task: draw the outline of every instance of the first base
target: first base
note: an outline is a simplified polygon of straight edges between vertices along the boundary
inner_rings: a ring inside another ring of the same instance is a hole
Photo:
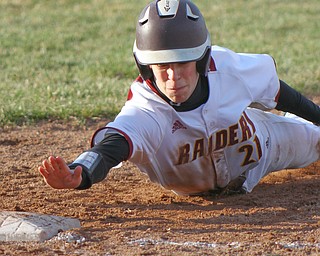
[[[81,227],[79,219],[67,218],[58,216],[48,215],[43,215],[34,213],[26,212],[11,212],[5,211],[0,213],[0,241],[44,241],[49,239],[56,235],[60,232],[68,230],[74,228],[79,228]]]

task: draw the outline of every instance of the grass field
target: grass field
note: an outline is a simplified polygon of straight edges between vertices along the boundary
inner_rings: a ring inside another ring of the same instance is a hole
[[[129,85],[136,77],[138,73],[132,56],[132,47],[135,35],[135,21],[141,10],[149,1],[145,0],[59,0],[55,1],[45,0],[1,0],[0,8],[0,125],[27,123],[43,119],[65,119],[73,116],[80,119],[97,116],[112,117],[118,112],[125,101]],[[300,91],[311,96],[320,94],[320,69],[319,65],[320,53],[320,6],[318,0],[285,0],[281,1],[271,0],[236,1],[194,0],[202,11],[207,21],[207,25],[211,33],[213,44],[224,46],[238,52],[269,53],[277,60],[279,76]]]

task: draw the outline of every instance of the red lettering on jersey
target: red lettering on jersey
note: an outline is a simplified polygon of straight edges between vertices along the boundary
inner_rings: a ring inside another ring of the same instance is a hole
[[[230,127],[229,128],[229,146],[231,146],[237,144],[239,141],[237,135],[238,128],[238,124],[236,124]]]
[[[241,166],[245,166],[250,164],[256,162],[256,160],[252,158],[253,152],[254,152],[254,148],[253,146],[248,144],[249,145],[244,145],[239,148],[238,151],[241,152],[245,153],[243,162],[242,162]]]
[[[243,114],[248,123],[250,124],[253,130],[253,133],[255,133],[256,129],[253,122],[251,120],[245,112],[243,112]]]
[[[258,158],[261,159],[262,155],[261,143],[260,142],[259,138],[256,136],[255,135],[254,142],[256,143],[256,147],[258,152]]]
[[[243,114],[239,120],[239,122],[231,126],[227,129],[223,129],[215,132],[208,138],[203,138],[195,140],[194,144],[185,144],[179,148],[179,152],[178,165],[188,163],[190,160],[193,161],[207,154],[210,154],[214,151],[220,150],[228,146],[232,146],[245,141],[249,140],[255,133],[256,129],[253,123],[244,111]],[[254,140],[255,147],[249,144],[241,146],[238,151],[245,154],[245,157],[242,166],[258,161],[262,155],[262,151],[259,139],[255,136]],[[187,129],[179,121],[175,121],[175,122],[172,128],[172,133],[179,129]],[[253,156],[256,148],[258,155],[258,159],[254,159]],[[192,153],[192,160],[190,157],[190,150]],[[193,146],[193,149],[190,147]]]
[[[178,165],[184,164],[189,162],[190,152],[190,146],[189,144],[185,144],[185,145],[179,148],[179,154]]]
[[[199,157],[202,157],[204,154],[204,139],[199,139],[195,141],[194,149],[193,152],[193,156],[192,161],[193,161]]]
[[[242,142],[247,140],[252,137],[252,134],[250,128],[247,123],[245,118],[242,115],[239,121],[240,126],[242,133]]]
[[[209,138],[208,143],[208,152],[210,155],[213,150],[213,136],[212,134]]]
[[[228,142],[227,137],[228,137],[227,130],[223,130],[216,132],[216,141],[215,150],[218,150],[223,148],[227,146],[227,140]]]

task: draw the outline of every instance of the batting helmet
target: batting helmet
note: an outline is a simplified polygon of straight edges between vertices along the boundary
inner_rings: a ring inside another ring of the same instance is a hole
[[[155,0],[146,6],[140,14],[136,27],[136,39],[133,48],[133,52],[135,60],[141,75],[145,80],[150,78],[154,75],[149,67],[150,64],[157,64],[197,61],[197,71],[201,74],[206,75],[208,70],[209,61],[211,49],[211,43],[210,36],[203,17],[196,5],[189,0]]]

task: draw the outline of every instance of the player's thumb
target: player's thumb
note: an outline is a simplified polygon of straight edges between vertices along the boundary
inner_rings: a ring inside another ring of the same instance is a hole
[[[76,178],[79,178],[81,176],[82,172],[82,166],[78,166],[74,169],[74,173],[73,173]]]
[[[73,175],[73,188],[77,188],[79,185],[80,187],[80,185],[82,181],[82,168],[81,166],[77,166],[74,170]]]

